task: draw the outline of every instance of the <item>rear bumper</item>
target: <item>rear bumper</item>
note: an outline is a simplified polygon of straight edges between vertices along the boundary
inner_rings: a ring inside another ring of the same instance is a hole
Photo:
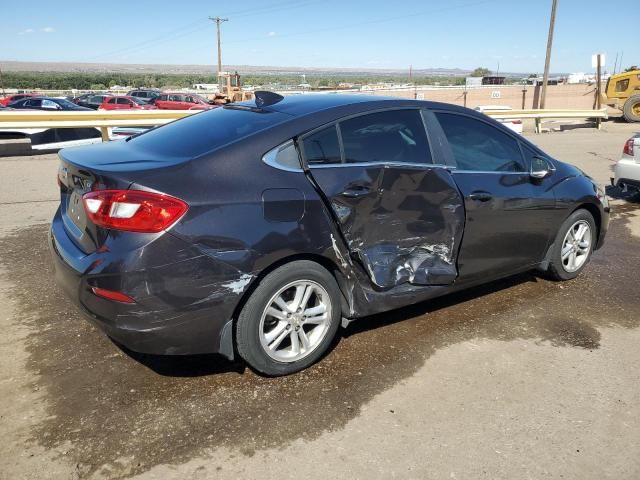
[[[131,350],[143,353],[173,355],[217,353],[233,358],[231,317],[242,295],[224,287],[224,277],[229,282],[232,277],[220,276],[220,269],[216,270],[214,261],[205,255],[195,253],[188,259],[155,267],[143,265],[142,258],[155,248],[161,248],[166,258],[174,251],[184,251],[185,243],[165,233],[167,238],[128,257],[137,259],[132,264],[108,251],[86,255],[77,248],[66,233],[58,211],[50,229],[49,244],[54,265],[56,281],[90,321],[119,343]],[[123,303],[96,296],[91,290],[93,286],[120,291],[136,299],[136,304]]]
[[[615,186],[625,187],[640,190],[640,163],[638,163],[632,158],[623,158],[618,161],[614,169],[614,176],[612,179],[612,185]]]

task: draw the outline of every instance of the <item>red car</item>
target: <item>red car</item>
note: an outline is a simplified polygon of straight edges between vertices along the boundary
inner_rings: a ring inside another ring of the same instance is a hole
[[[198,95],[181,93],[163,93],[155,99],[154,103],[159,109],[182,110],[208,110],[214,108],[216,108]]]
[[[98,110],[112,110],[135,109],[144,109],[142,110],[156,109],[157,107],[149,104],[135,97],[129,96],[113,96],[105,98]]]
[[[35,96],[39,96],[38,94],[28,93],[23,93],[19,94],[9,95],[2,98],[0,98],[0,104],[6,106],[10,103],[25,98]]]

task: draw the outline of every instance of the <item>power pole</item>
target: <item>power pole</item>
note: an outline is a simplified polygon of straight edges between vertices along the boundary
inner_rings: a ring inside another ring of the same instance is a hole
[[[210,17],[208,18],[216,23],[217,31],[217,41],[218,61],[218,65],[217,70],[218,76],[222,71],[221,48],[221,43],[220,24],[224,22],[228,21],[228,18],[222,18],[217,16],[215,17]]]
[[[545,109],[546,93],[549,73],[550,61],[555,23],[557,4],[558,0],[552,0],[552,8],[549,29],[545,63],[541,96],[540,101],[540,109]]]

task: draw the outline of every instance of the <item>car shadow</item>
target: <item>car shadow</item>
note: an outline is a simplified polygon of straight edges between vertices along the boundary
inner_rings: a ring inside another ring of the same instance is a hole
[[[350,323],[347,328],[342,330],[342,337],[347,337],[390,325],[423,315],[444,309],[494,293],[526,283],[537,283],[540,277],[533,271],[524,273],[480,285],[408,306],[359,319]]]
[[[214,375],[226,373],[244,373],[246,366],[241,360],[230,361],[226,357],[216,354],[178,355],[161,355],[141,353],[130,350],[112,339],[110,340],[126,355],[160,375],[170,377],[196,377]]]
[[[329,355],[338,345],[342,339],[387,326],[429,313],[433,313],[440,310],[525,283],[538,282],[538,276],[533,272],[528,272],[467,289],[405,307],[362,318],[352,322],[345,328],[340,330],[324,356]],[[160,355],[140,353],[133,351],[111,339],[114,344],[125,354],[159,375],[170,377],[197,377],[229,373],[243,374],[249,367],[238,357],[232,361],[218,354],[180,355]]]
[[[607,185],[605,188],[605,192],[608,197],[613,199],[622,200],[635,204],[640,204],[640,193],[632,190],[623,191],[623,189],[617,186]]]

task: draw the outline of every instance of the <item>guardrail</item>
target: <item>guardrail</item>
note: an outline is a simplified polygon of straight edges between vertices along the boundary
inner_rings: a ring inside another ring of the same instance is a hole
[[[541,133],[542,124],[542,120],[565,119],[588,119],[592,118],[596,120],[596,127],[600,129],[602,119],[608,119],[607,108],[599,110],[583,110],[561,109],[547,109],[507,110],[486,110],[481,112],[496,119],[524,119],[529,118],[535,120],[536,133]]]
[[[153,126],[159,125],[200,112],[199,110],[149,110],[127,111],[76,111],[57,112],[35,111],[0,111],[0,129],[73,128],[100,128],[103,141],[109,141],[108,127]],[[520,119],[531,118],[535,120],[536,132],[540,134],[542,120],[561,119],[584,119],[595,118],[599,130],[601,120],[608,118],[606,109],[598,110],[579,110],[553,109],[533,110],[487,110],[482,113],[497,119]]]
[[[109,111],[65,111],[57,112],[16,110],[0,112],[0,129],[27,129],[50,128],[100,128],[103,141],[109,141],[108,127],[143,126],[154,126],[159,125],[200,112],[200,110],[163,110]]]

